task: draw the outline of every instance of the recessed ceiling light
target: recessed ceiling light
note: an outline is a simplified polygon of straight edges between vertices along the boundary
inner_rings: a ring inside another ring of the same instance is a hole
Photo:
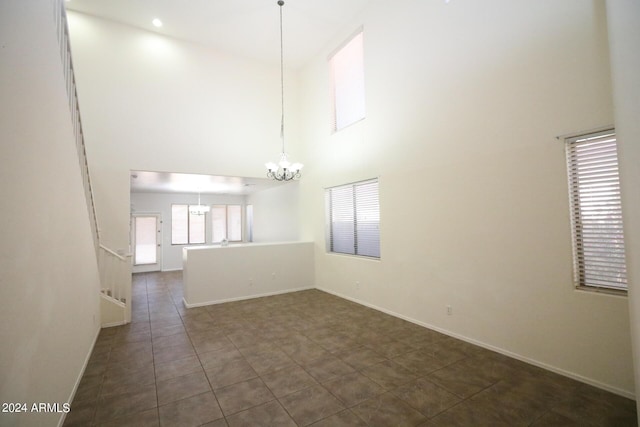
[[[163,24],[161,20],[157,18],[156,18],[152,20],[152,24],[156,27],[162,27]]]

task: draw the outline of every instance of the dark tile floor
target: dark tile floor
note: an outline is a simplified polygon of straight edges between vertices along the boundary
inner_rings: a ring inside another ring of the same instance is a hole
[[[69,426],[308,426],[547,426],[637,426],[635,402],[483,349],[316,290],[306,291],[186,310],[182,304],[182,272],[138,274],[134,276],[133,321],[130,325],[102,330],[64,425]]]

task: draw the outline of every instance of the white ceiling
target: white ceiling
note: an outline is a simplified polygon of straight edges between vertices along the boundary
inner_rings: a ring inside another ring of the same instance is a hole
[[[70,0],[65,3],[67,9],[99,16],[147,30],[212,47],[247,57],[270,62],[279,62],[280,54],[279,29],[279,7],[276,0],[74,0]],[[297,68],[317,54],[341,31],[348,25],[371,0],[286,0],[283,7],[284,59],[286,67]],[[164,23],[160,29],[152,25],[153,18],[158,18]]]
[[[145,171],[131,171],[131,192],[136,193],[144,192],[165,193],[189,193],[242,195],[246,195],[271,188],[283,183],[265,178],[252,178],[217,176],[192,174]]]

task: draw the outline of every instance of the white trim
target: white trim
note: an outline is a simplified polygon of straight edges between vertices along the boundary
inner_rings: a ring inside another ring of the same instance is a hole
[[[105,324],[100,327],[102,328],[106,328],[120,326],[126,325],[129,322],[123,321],[114,322]]]
[[[171,269],[162,269],[161,272],[168,272],[179,271],[183,271],[183,268],[173,268]]]
[[[244,296],[212,301],[190,304],[183,298],[183,305],[187,308],[192,308],[220,304],[230,302],[245,300],[290,293],[308,290],[317,289],[313,286],[308,287],[296,288],[280,291],[271,292],[260,294],[256,294],[248,296]]]
[[[132,273],[162,272],[162,270],[164,251],[164,238],[163,217],[162,212],[132,212],[131,215],[130,229],[132,247],[131,245],[132,254],[130,254],[131,258],[131,269]],[[136,231],[135,218],[139,217],[156,217],[156,228],[158,233],[156,239],[156,253],[157,257],[155,263],[147,264],[135,264],[135,252],[136,240],[135,235]]]
[[[102,328],[99,327],[94,338],[91,348],[86,357],[79,375],[75,383],[68,400],[67,399],[67,403],[72,404],[76,393],[80,383],[83,377],[87,366],[92,355],[99,336]],[[62,427],[65,421],[67,413],[62,412],[60,419],[58,423],[58,427]]]
[[[364,27],[365,26],[361,25],[348,36],[339,44],[337,46],[327,57],[327,61],[331,61],[332,58],[343,48],[349,43],[358,35],[361,33],[364,33]]]
[[[99,247],[101,248],[112,255],[116,257],[122,261],[126,261],[126,257],[132,256],[128,254],[122,255],[119,254],[107,247],[102,244],[100,244]]]
[[[569,133],[561,135],[556,136],[556,140],[557,139],[563,142],[567,139],[591,134],[601,132],[607,131],[615,129],[615,125],[606,125],[583,131]]]
[[[317,289],[364,306],[377,310],[390,315],[433,330],[446,335],[501,354],[544,369],[558,374],[593,386],[610,392],[620,396],[635,400],[635,395],[633,392],[617,388],[563,369],[558,368],[501,348],[440,328],[394,312],[360,300],[346,296],[337,292],[321,287],[315,287]]]
[[[101,298],[107,299],[109,301],[114,304],[115,304],[121,308],[125,308],[126,306],[126,304],[119,300],[113,297],[108,295],[101,290],[100,294]],[[106,288],[103,290],[107,290]]]

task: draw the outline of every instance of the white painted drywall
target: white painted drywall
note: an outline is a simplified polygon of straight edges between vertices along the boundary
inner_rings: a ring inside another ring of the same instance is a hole
[[[314,288],[314,246],[312,242],[285,242],[281,243],[265,243],[231,244],[226,247],[215,246],[211,247],[188,247],[183,249],[184,261],[183,279],[185,304],[189,307],[205,305]]]
[[[287,140],[303,145],[288,146],[291,157],[306,164],[300,186],[302,239],[316,241],[316,281],[319,286],[568,373],[626,395],[634,393],[627,299],[573,291],[566,177],[563,148],[554,136],[613,123],[604,2],[579,0],[523,2],[488,0],[484,2],[432,2],[401,0],[392,5],[375,2],[301,73],[287,100],[288,129],[297,135]],[[72,14],[71,32],[89,148],[103,234],[113,249],[127,247],[129,223],[129,169],[223,174],[233,176],[261,176],[264,161],[272,158],[278,145],[279,107],[278,69],[84,15]],[[380,176],[383,260],[376,262],[324,254],[323,187]],[[367,119],[331,136],[327,54],[363,23],[365,30],[365,68]],[[445,305],[453,305],[454,316],[446,316]]]
[[[128,250],[130,205],[129,178],[130,170],[141,170],[251,177],[264,177],[264,163],[278,155],[280,148],[280,64],[266,64],[139,29],[79,13],[69,12],[71,39],[92,179],[96,188],[96,204],[105,244],[115,250]],[[285,69],[287,132],[287,148],[291,157],[302,163],[297,135],[298,112],[296,108],[297,88],[296,75]]]
[[[616,129],[620,148],[620,160],[625,239],[627,254],[627,271],[630,289],[629,296],[629,304],[635,371],[636,397],[640,424],[640,208],[640,194],[638,190],[640,183],[640,89],[639,81],[640,71],[640,2],[632,0],[607,0],[607,12],[609,33],[614,105]]]
[[[302,238],[316,242],[316,286],[386,310],[629,396],[634,390],[627,298],[576,291],[573,287],[570,225],[564,147],[555,136],[613,123],[605,2],[580,0],[521,2],[494,0],[476,2],[400,0],[392,4],[375,2],[304,69],[300,75],[301,137],[306,143],[304,179],[300,181],[300,199],[304,213]],[[374,261],[325,253],[324,187],[380,176],[381,226],[381,261]],[[358,27],[364,26],[366,119],[344,130],[331,135],[327,55]],[[447,316],[446,305],[453,307],[453,315]]]
[[[0,183],[2,220],[0,224],[0,299],[3,305],[0,315],[0,402],[25,402],[30,410],[33,403],[68,403],[72,396],[99,329],[99,276],[72,127],[54,21],[54,2],[48,0],[0,1]],[[0,413],[0,424],[10,426],[58,425],[63,413],[45,413]]]
[[[298,188],[298,182],[296,181],[280,185],[276,187],[251,194],[247,196],[247,204],[253,205],[253,242],[261,242],[294,241],[299,239],[299,218],[300,214]]]

